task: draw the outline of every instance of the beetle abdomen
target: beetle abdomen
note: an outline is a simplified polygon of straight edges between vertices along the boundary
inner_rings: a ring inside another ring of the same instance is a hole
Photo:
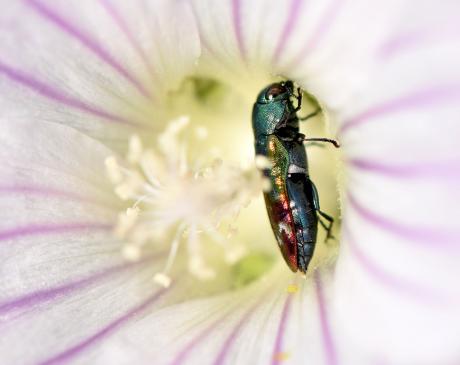
[[[288,208],[287,210],[282,198],[280,199],[274,199],[272,194],[266,192],[264,195],[267,211],[272,229],[274,233],[279,246],[279,248],[286,262],[292,271],[297,271],[297,240],[293,216]],[[281,194],[286,196],[288,194]]]
[[[313,194],[310,180],[307,174],[305,152],[301,153],[295,147],[292,142],[288,143],[280,140],[276,135],[270,135],[267,140],[267,155],[272,165],[267,175],[272,183],[272,190],[264,194],[269,219],[280,249],[291,270],[306,272],[310,260],[314,251],[317,233],[317,217],[313,202]],[[297,158],[294,162],[299,163],[299,165],[292,164],[290,151],[297,152]]]
[[[313,194],[311,186],[311,182],[305,173],[288,174],[286,186],[290,202],[290,206],[297,234],[298,258],[298,267],[302,272],[306,271],[309,263],[313,255],[316,242],[317,232],[317,218],[316,211],[313,205]]]
[[[282,142],[274,135],[269,135],[267,141],[267,156],[273,166],[268,170],[267,177],[271,180],[272,189],[264,194],[267,211],[271,225],[279,246],[284,258],[291,270],[295,272],[298,268],[297,235],[294,219],[290,205],[290,201],[286,184],[286,178],[288,174],[289,164],[289,154]]]

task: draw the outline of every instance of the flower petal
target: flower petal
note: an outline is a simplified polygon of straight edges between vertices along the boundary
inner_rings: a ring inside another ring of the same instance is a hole
[[[330,108],[336,108],[349,102],[354,93],[361,88],[366,81],[367,72],[374,67],[373,53],[390,31],[393,23],[399,16],[398,10],[404,5],[397,1],[378,1],[371,4],[366,1],[331,0],[319,2],[311,2],[296,0],[282,2],[274,0],[266,1],[229,1],[220,2],[206,1],[192,1],[203,46],[203,56],[200,61],[213,70],[218,70],[221,75],[228,74],[226,81],[247,92],[252,100],[268,78],[281,77],[295,80]]]
[[[460,133],[457,115],[460,96],[458,64],[460,60],[457,23],[458,3],[448,0],[441,9],[435,1],[361,2],[332,1],[300,4],[293,0],[288,5],[277,2],[193,2],[205,48],[203,59],[211,64],[220,64],[229,74],[260,73],[279,75],[293,79],[318,98],[337,121],[348,178],[343,240],[334,286],[334,295],[330,304],[341,361],[348,363],[446,363],[458,361],[458,350],[454,340],[454,329],[458,327],[458,302],[460,294],[454,280],[460,273],[457,265],[460,239],[456,208],[459,204],[458,181],[459,150],[457,146]],[[329,356],[325,362],[334,363],[334,357]]]
[[[458,347],[451,338],[455,337],[454,330],[459,324],[458,308],[460,292],[454,280],[460,273],[457,262],[460,254],[460,232],[458,228],[456,208],[460,202],[460,196],[457,188],[460,176],[456,172],[460,155],[457,147],[460,130],[458,119],[460,95],[460,76],[457,65],[460,60],[458,40],[450,36],[451,13],[458,11],[458,5],[451,2],[441,9],[433,2],[428,1],[410,8],[402,15],[405,20],[418,8],[417,20],[409,24],[404,20],[393,27],[393,32],[376,55],[378,70],[369,75],[369,85],[352,104],[342,109],[341,139],[349,169],[349,177],[343,243],[336,273],[335,297],[338,316],[338,329],[340,336],[351,339],[348,355],[353,358],[352,352],[359,353],[365,361],[392,363],[450,363],[458,359]],[[350,309],[340,316],[339,308]],[[367,335],[372,331],[372,339]]]
[[[328,276],[320,278],[319,273],[316,281],[294,281],[290,274],[286,272],[282,266],[278,266],[262,280],[244,289],[210,298],[189,301],[168,307],[144,317],[142,321],[133,324],[104,344],[97,358],[96,363],[128,364],[130,359],[137,358],[140,364],[149,364],[153,358],[156,363],[173,365],[201,363],[210,364],[265,364],[300,363],[306,359],[315,363],[329,363],[333,344],[327,344],[328,335],[321,335],[323,330],[327,331],[328,321],[325,305],[325,296],[323,282]],[[143,356],[139,360],[139,352]]]
[[[81,5],[68,14],[68,2],[27,1],[11,5],[1,18],[2,25],[16,29],[0,41],[5,59],[0,59],[1,92],[12,96],[1,103],[9,118],[1,138],[6,152],[0,155],[6,183],[0,189],[6,206],[13,206],[12,213],[4,210],[1,222],[0,249],[7,261],[0,305],[3,362],[55,364],[74,360],[95,363],[131,363],[142,354],[141,361],[202,363],[204,358],[212,363],[279,363],[285,359],[298,364],[307,358],[314,363],[448,363],[458,360],[458,289],[454,280],[458,275],[458,232],[456,216],[458,176],[447,166],[457,166],[458,44],[458,40],[442,27],[449,14],[459,13],[455,2],[447,2],[441,10],[436,2],[326,2],[306,4],[291,0],[288,5],[258,1],[193,2],[204,53],[203,63],[222,70],[244,89],[248,75],[265,80],[278,73],[293,79],[317,96],[329,111],[336,113],[349,175],[343,246],[333,281],[318,274],[303,283],[298,294],[286,294],[287,273],[268,278],[269,290],[264,283],[227,295],[169,306],[160,311],[151,309],[190,298],[190,283],[186,277],[170,292],[154,289],[150,279],[156,263],[125,265],[115,259],[116,243],[105,234],[114,215],[97,172],[107,149],[69,128],[54,126],[41,120],[56,121],[77,127],[94,136],[123,140],[134,124],[149,124],[155,91],[143,83],[160,69],[176,71],[179,81],[198,53],[196,34],[186,3],[181,2],[186,19],[175,35],[191,32],[181,48],[175,38],[167,38],[167,51],[151,63],[131,27],[144,13],[140,2],[135,15],[118,2],[99,1],[98,7]],[[47,46],[66,45],[60,54],[66,66],[49,72]],[[91,60],[90,72],[77,61],[81,53]],[[174,21],[159,11],[159,29]],[[33,115],[41,128],[32,131],[30,122],[18,122]],[[19,114],[29,96],[40,101]],[[37,33],[32,19],[40,22],[46,36]],[[404,20],[413,18],[413,9],[421,9],[409,28]],[[105,127],[109,120],[127,129]],[[115,33],[125,42],[111,42]]]
[[[189,276],[182,277],[174,290],[162,290],[153,280],[155,274],[164,268],[167,254],[154,247],[136,263],[125,262],[121,253],[122,244],[113,237],[112,230],[118,212],[121,208],[116,202],[110,183],[102,171],[106,157],[114,153],[99,142],[71,128],[53,123],[40,123],[3,120],[3,127],[0,133],[0,162],[3,167],[0,177],[0,198],[3,206],[12,207],[0,213],[0,252],[2,280],[0,287],[0,362],[14,365],[26,363],[57,364],[80,359],[88,360],[98,355],[100,346],[118,332],[145,314],[153,315],[160,307],[226,289],[225,280],[200,286]],[[171,273],[175,280],[181,265]]]
[[[154,122],[159,118],[157,98],[167,90],[174,88],[191,69],[199,52],[199,43],[188,6],[177,2],[159,1],[152,3],[136,2],[126,6],[122,1],[100,0],[95,3],[70,6],[67,1],[24,0],[6,6],[0,17],[0,26],[8,31],[2,33],[0,40],[0,92],[6,97],[2,101],[2,114],[10,117],[23,118],[33,115],[36,121],[50,120],[78,128],[115,146],[135,130],[147,130],[155,127]],[[168,62],[171,58],[177,62]],[[24,105],[24,99],[30,101]]]
[[[13,122],[2,120],[0,160],[2,165],[0,195],[2,206],[10,208],[0,212],[0,251],[1,267],[0,302],[1,362],[11,364],[37,363],[100,332],[112,322],[118,323],[144,300],[153,304],[152,292],[158,291],[151,282],[152,271],[160,265],[158,257],[147,257],[137,264],[126,264],[119,253],[120,243],[112,238],[111,231],[118,207],[112,203],[109,182],[102,176],[104,158],[112,152],[98,142],[70,128],[50,123]]]
[[[1,145],[0,160],[3,167],[0,176],[0,198],[2,206],[11,208],[0,211],[0,254],[3,259],[1,300],[5,301],[32,291],[63,282],[73,274],[90,272],[94,266],[92,261],[85,259],[85,255],[98,255],[112,251],[112,257],[117,244],[108,238],[117,207],[111,203],[110,194],[106,188],[109,184],[98,173],[103,165],[103,158],[111,152],[98,143],[69,128],[52,124],[42,124],[38,127],[25,122],[13,123],[4,120],[0,136]],[[107,244],[103,247],[98,243],[102,240],[107,240]],[[48,267],[50,262],[54,262],[52,267]],[[72,256],[76,261],[70,263]]]

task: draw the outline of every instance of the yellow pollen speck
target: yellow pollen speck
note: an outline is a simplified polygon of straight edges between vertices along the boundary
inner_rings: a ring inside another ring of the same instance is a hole
[[[288,285],[287,290],[288,293],[297,293],[299,289],[297,285],[293,284],[289,284],[291,285]]]
[[[277,361],[285,361],[289,359],[291,355],[287,352],[280,352],[274,355],[274,359]]]

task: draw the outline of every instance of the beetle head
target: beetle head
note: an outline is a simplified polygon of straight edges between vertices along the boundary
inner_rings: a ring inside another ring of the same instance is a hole
[[[280,122],[285,126],[295,109],[292,104],[291,96],[295,97],[294,92],[294,86],[292,81],[285,81],[283,82],[273,83],[264,88],[259,94],[253,108],[252,119],[252,124],[254,133],[256,140],[262,139],[269,135],[274,134],[280,126]],[[290,118],[296,123],[296,119]]]
[[[286,82],[273,83],[268,86],[261,91],[258,96],[256,102],[259,104],[267,104],[277,102],[283,100],[289,99],[293,94],[294,86],[292,81],[284,81]]]

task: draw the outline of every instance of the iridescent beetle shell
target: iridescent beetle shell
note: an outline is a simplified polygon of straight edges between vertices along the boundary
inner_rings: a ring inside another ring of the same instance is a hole
[[[260,92],[254,105],[252,116],[252,123],[255,140],[255,154],[267,157],[271,164],[270,168],[264,170],[264,174],[270,180],[272,188],[263,194],[269,219],[280,250],[289,268],[294,272],[298,270],[306,272],[309,262],[313,255],[316,242],[319,205],[316,190],[309,177],[306,152],[303,143],[303,135],[299,133],[299,119],[296,113],[300,106],[294,107],[291,97],[294,95],[293,83],[288,81],[269,85]]]

